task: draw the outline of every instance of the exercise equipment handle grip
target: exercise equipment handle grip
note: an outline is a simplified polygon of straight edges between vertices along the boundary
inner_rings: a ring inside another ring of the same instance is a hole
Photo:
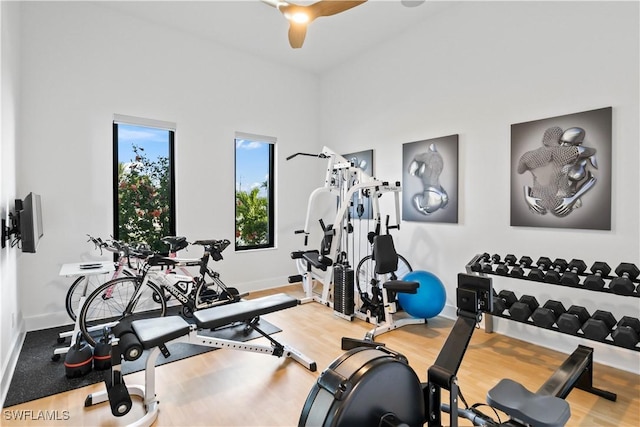
[[[314,154],[298,152],[299,153],[296,153],[287,157],[286,159],[287,161],[292,159],[300,155],[305,156],[315,157],[322,158],[326,158],[330,157],[323,153],[318,154]]]

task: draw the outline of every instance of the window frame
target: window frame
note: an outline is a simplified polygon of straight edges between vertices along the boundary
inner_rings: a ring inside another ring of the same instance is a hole
[[[275,233],[276,225],[276,189],[276,146],[277,138],[263,135],[250,134],[236,131],[234,139],[234,246],[236,252],[241,252],[264,249],[272,249],[276,248],[276,237]],[[269,147],[268,152],[269,157],[268,161],[267,198],[268,202],[267,207],[268,222],[267,229],[267,242],[263,244],[255,244],[239,245],[236,237],[237,227],[237,197],[238,185],[237,176],[238,169],[237,146],[238,140],[244,140],[268,144]]]
[[[113,217],[113,238],[118,240],[122,237],[119,234],[119,197],[118,178],[119,156],[118,143],[119,145],[118,130],[118,125],[127,125],[151,128],[168,131],[168,149],[169,171],[169,230],[168,234],[173,236],[177,235],[176,228],[176,214],[175,155],[175,137],[176,127],[175,123],[156,120],[114,114],[112,125],[113,150],[112,163],[112,187],[113,191],[112,195]]]

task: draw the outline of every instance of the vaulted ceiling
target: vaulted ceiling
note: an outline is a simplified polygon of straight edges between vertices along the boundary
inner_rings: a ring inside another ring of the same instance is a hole
[[[209,0],[205,1],[100,1],[95,4],[132,16],[205,38],[228,47],[272,61],[316,73],[323,73],[344,62],[359,55],[417,25],[425,25],[443,9],[453,6],[455,2],[442,1],[398,0],[372,0],[340,14],[319,18],[309,25],[304,47],[292,50],[287,39],[288,23],[279,11],[258,0],[237,0],[231,1]],[[309,4],[314,2],[296,0],[296,4]]]

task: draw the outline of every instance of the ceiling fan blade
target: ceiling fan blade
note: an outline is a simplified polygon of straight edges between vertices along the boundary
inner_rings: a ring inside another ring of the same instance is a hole
[[[352,1],[330,0],[322,0],[307,6],[307,8],[311,14],[313,20],[317,18],[317,17],[334,15],[345,11],[362,4],[368,0]]]
[[[297,23],[290,20],[290,25],[288,35],[290,44],[292,48],[301,48],[304,42],[307,30],[307,23]]]
[[[278,9],[289,22],[289,41],[292,48],[299,48],[303,45],[306,35],[307,29],[307,25],[318,17],[335,15],[362,4],[368,0],[343,1],[345,0],[321,0],[307,6],[300,5],[289,3],[284,0],[261,0],[265,3]]]

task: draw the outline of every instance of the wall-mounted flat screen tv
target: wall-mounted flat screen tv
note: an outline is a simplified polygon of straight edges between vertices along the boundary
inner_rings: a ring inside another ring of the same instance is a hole
[[[22,252],[35,253],[39,245],[40,240],[43,236],[42,208],[41,205],[41,196],[32,192],[28,194],[22,202],[22,210],[18,211],[20,237],[22,248]]]

